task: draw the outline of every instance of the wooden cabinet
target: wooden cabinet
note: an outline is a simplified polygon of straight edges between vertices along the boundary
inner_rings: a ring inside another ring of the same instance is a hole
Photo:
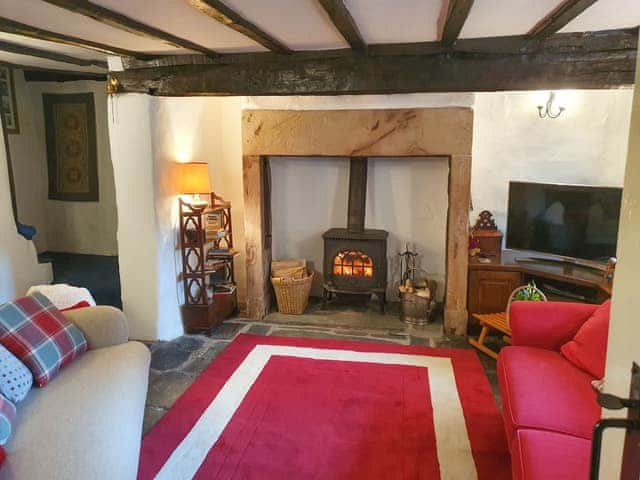
[[[522,276],[521,272],[513,271],[500,271],[493,269],[481,270],[483,269],[474,269],[470,271],[469,279],[468,302],[469,314],[478,313],[496,313],[505,311],[510,295],[516,288],[522,284]]]
[[[511,293],[518,287],[532,280],[543,291],[549,300],[594,303],[600,303],[611,296],[612,283],[604,278],[602,273],[595,270],[561,262],[543,261],[529,258],[532,254],[516,251],[504,251],[498,256],[494,257],[486,264],[476,257],[469,258],[468,306],[469,320],[469,330],[474,333],[479,329],[479,325],[471,316],[476,313],[497,313],[505,311]]]

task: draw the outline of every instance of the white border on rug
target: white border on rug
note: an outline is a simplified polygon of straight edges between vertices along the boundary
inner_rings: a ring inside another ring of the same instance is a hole
[[[247,356],[229,379],[186,436],[169,457],[155,478],[161,480],[180,480],[193,478],[254,383],[272,356],[285,356],[323,360],[358,362],[422,367],[427,368],[432,403],[437,450],[441,479],[445,480],[478,478],[460,399],[458,394],[452,362],[450,358],[403,354],[385,353],[270,345],[257,345]]]

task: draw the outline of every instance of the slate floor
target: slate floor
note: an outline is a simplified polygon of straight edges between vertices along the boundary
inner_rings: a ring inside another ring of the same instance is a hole
[[[406,325],[398,319],[397,306],[392,304],[385,315],[380,315],[376,304],[368,302],[343,304],[338,302],[324,308],[320,302],[314,301],[310,306],[306,314],[301,316],[293,316],[273,313],[259,323],[240,317],[229,319],[208,335],[185,335],[169,342],[155,342],[148,345],[152,353],[149,387],[143,430],[144,435],[160,420],[177,399],[192,383],[196,378],[239,333],[262,335],[332,339],[369,342],[388,342],[406,345],[457,348],[469,348],[465,338],[443,335],[441,316],[432,323],[422,327]],[[496,400],[500,406],[495,361],[480,353],[480,358],[492,387]]]

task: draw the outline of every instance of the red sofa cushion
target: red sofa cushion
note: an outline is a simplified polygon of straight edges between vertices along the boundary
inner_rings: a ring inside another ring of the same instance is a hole
[[[517,432],[516,436],[511,449],[512,457],[512,480],[550,480],[585,479],[589,478],[591,441],[576,437],[545,431],[524,429]]]
[[[509,319],[512,332],[512,345],[527,346],[559,351],[563,344],[572,339],[579,329],[598,307],[597,305],[566,302],[540,302],[518,301],[511,304],[509,314]]]
[[[593,426],[600,418],[600,409],[596,400],[596,394],[591,385],[592,377],[565,360],[559,352],[528,347],[511,346],[502,349],[498,361],[499,386],[503,402],[503,414],[508,440],[512,441],[517,429],[528,428],[552,431],[591,439]]]
[[[580,328],[573,338],[561,347],[561,353],[565,358],[577,367],[585,371],[597,379],[603,378],[605,367],[611,302],[609,300],[602,304]]]

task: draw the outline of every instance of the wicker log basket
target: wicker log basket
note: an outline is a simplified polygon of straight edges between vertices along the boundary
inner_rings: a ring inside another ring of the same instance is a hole
[[[292,260],[288,261],[273,261],[271,270],[272,276],[271,280],[275,293],[279,312],[286,314],[300,315],[306,310],[313,280],[313,273],[307,270],[305,260]]]

